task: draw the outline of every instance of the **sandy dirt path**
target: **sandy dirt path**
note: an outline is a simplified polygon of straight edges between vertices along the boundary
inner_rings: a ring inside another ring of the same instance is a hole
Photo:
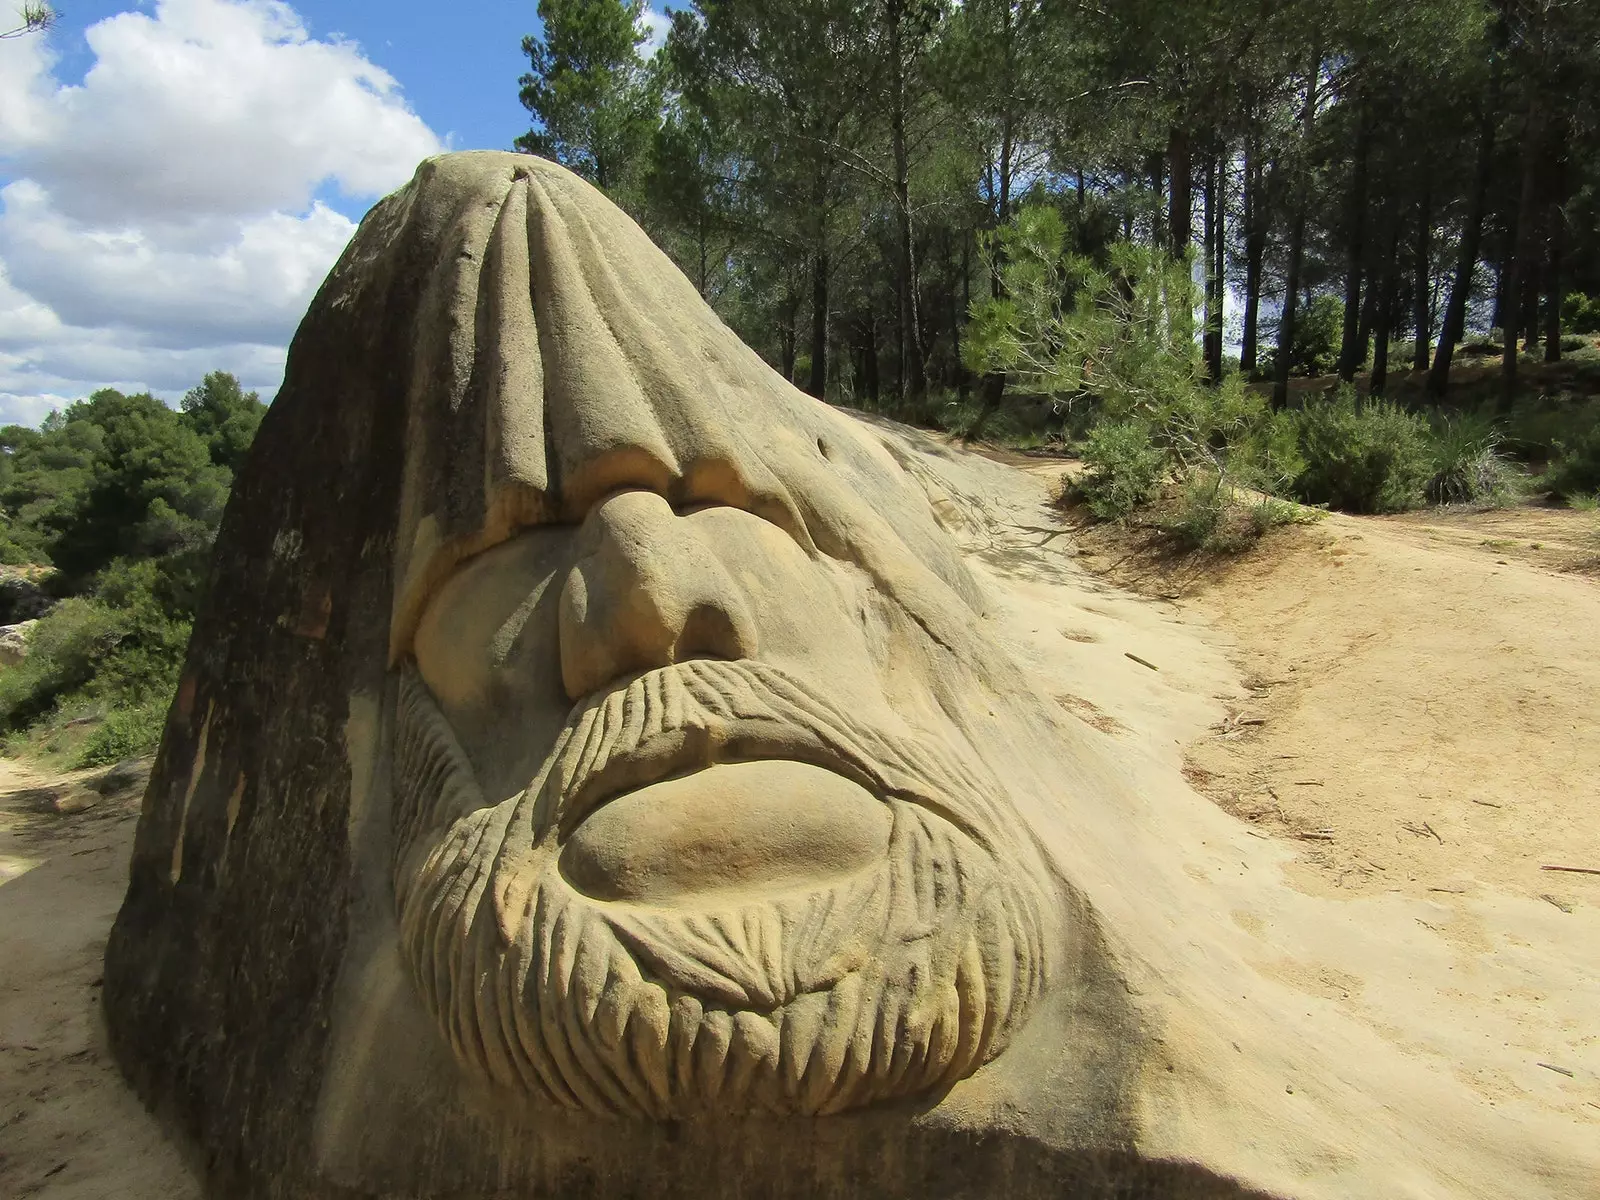
[[[1545,901],[1561,911],[1600,903],[1600,875],[1544,871],[1543,866],[1600,867],[1600,578],[1571,571],[1600,556],[1600,522],[1590,514],[1545,510],[1378,519],[1331,516],[1314,527],[1285,530],[1257,552],[1207,576],[1180,580],[1180,606],[1224,635],[1255,697],[1187,755],[1192,784],[1265,832],[1304,843],[1291,877],[1307,891],[1364,894],[1395,891],[1431,898],[1472,895],[1486,889]]]
[[[100,1006],[101,961],[108,932],[124,891],[143,778],[103,796],[92,788],[101,772],[46,777],[9,760],[0,760],[0,1197],[14,1200],[197,1200],[200,1191],[175,1150],[124,1084],[109,1056]]]

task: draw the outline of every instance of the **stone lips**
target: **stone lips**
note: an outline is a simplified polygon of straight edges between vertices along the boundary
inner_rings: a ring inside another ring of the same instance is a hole
[[[479,792],[470,764],[414,668],[400,670],[396,719],[395,889],[404,950],[423,1000],[464,1069],[490,1084],[593,1113],[675,1118],[702,1113],[820,1114],[943,1090],[998,1053],[1044,985],[1048,883],[1018,865],[1033,861],[1005,824],[999,784],[932,739],[862,730],[782,672],[757,663],[694,660],[648,673],[577,706],[540,779],[524,793],[492,807]],[[609,794],[710,762],[788,757],[828,767],[862,784],[891,809],[892,833],[881,865],[817,885],[672,907],[596,901],[572,887],[556,866],[564,835]]]

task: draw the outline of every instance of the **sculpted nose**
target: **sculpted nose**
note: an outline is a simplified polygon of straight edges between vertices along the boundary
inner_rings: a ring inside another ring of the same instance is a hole
[[[755,655],[756,630],[747,603],[720,561],[690,525],[656,492],[636,490],[615,493],[592,508],[579,533],[580,558],[568,575],[559,601],[559,635],[563,684],[574,701],[620,678],[698,656],[737,659]]]

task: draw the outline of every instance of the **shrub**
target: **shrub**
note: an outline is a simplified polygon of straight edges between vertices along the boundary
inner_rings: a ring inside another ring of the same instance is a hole
[[[18,731],[71,704],[109,711],[108,722],[118,721],[120,712],[154,704],[164,707],[175,688],[190,629],[188,621],[172,617],[165,594],[172,588],[159,560],[119,561],[101,575],[92,596],[66,598],[49,611],[31,631],[28,657],[16,666],[0,671],[0,731]]]
[[[1161,524],[1161,528],[1183,549],[1202,549],[1213,541],[1225,518],[1226,507],[1222,491],[1222,476],[1196,474],[1184,484],[1175,509]]]
[[[127,631],[118,613],[95,600],[75,597],[63,600],[35,625],[29,638],[29,656],[16,666],[0,672],[0,726],[18,730],[50,712],[62,697],[85,688]]]
[[[1423,498],[1423,489],[1434,473],[1432,448],[1424,420],[1387,401],[1371,401],[1358,409],[1353,390],[1346,387],[1332,400],[1308,406],[1296,416],[1299,446],[1306,465],[1295,481],[1294,490],[1305,501],[1357,513],[1397,512],[1417,505]]]
[[[139,757],[152,753],[157,747],[164,729],[169,702],[165,696],[148,700],[134,707],[114,711],[87,737],[80,747],[75,763],[79,768],[109,765],[127,758]]]
[[[1079,480],[1076,489],[1094,515],[1103,520],[1124,519],[1140,506],[1156,497],[1167,474],[1166,454],[1153,443],[1149,426],[1142,421],[1131,419],[1120,421],[1102,421],[1090,432],[1083,456],[1089,471]]]
[[[1582,293],[1574,292],[1566,296],[1562,305],[1561,315],[1563,328],[1575,334],[1591,334],[1600,332],[1600,299],[1591,298]]]
[[[1460,503],[1503,504],[1514,496],[1514,474],[1508,462],[1499,452],[1500,436],[1491,422],[1482,417],[1464,414],[1441,419],[1433,428],[1434,471],[1425,488],[1426,499],[1437,504]]]
[[[1336,362],[1343,336],[1343,304],[1339,298],[1327,293],[1315,297],[1310,304],[1301,310],[1295,323],[1291,349],[1291,366],[1313,377],[1331,372]]]
[[[1590,494],[1600,491],[1600,423],[1569,443],[1558,443],[1559,458],[1547,473],[1544,480],[1545,486],[1558,497],[1568,498],[1577,494]]]
[[[1563,391],[1552,395],[1530,396],[1518,399],[1503,427],[1504,439],[1503,450],[1523,459],[1533,461],[1549,461],[1560,457],[1563,447],[1575,444],[1593,429],[1600,426],[1600,397],[1581,398]]]

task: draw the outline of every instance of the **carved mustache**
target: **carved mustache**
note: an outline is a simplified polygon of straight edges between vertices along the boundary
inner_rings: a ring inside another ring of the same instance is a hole
[[[992,854],[1004,828],[998,820],[996,791],[947,748],[906,733],[898,737],[842,712],[794,678],[772,666],[749,660],[694,659],[644,673],[617,690],[591,697],[575,708],[553,750],[546,774],[533,791],[532,831],[536,843],[553,836],[562,841],[589,815],[614,796],[721,762],[779,759],[801,761],[839,773],[883,799],[898,798],[933,811]]]

